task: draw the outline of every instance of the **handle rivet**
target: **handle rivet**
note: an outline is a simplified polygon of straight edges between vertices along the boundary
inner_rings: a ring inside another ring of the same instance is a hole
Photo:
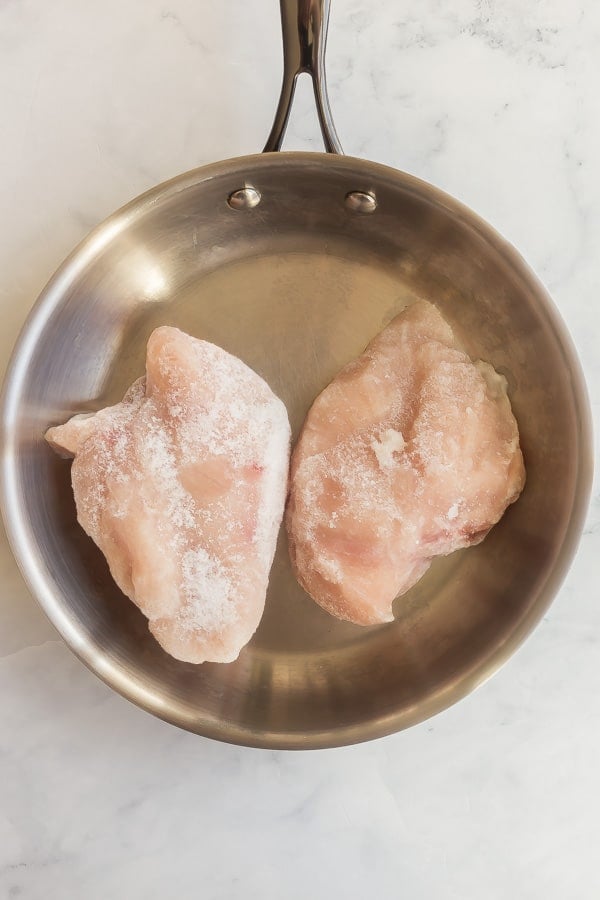
[[[261,201],[261,193],[253,187],[248,186],[234,191],[229,196],[227,202],[230,207],[235,210],[240,210],[251,209],[257,206]]]
[[[377,200],[375,194],[371,192],[357,191],[351,191],[345,195],[345,205],[348,210],[352,212],[365,215],[372,214],[377,208]]]

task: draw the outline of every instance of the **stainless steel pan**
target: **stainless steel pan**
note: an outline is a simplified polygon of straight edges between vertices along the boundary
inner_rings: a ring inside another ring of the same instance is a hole
[[[31,590],[73,651],[109,685],[152,713],[189,730],[223,740],[262,747],[311,748],[356,742],[398,730],[440,711],[480,684],[513,652],[539,620],[561,582],[575,550],[590,489],[591,447],[588,404],[579,364],[567,334],[545,290],[515,250],[475,214],[439,190],[404,173],[342,155],[329,113],[323,68],[328,0],[281,0],[285,55],[284,87],[267,151],[280,149],[298,72],[311,74],[327,154],[270,152],[221,162],[182,175],[145,193],[97,227],[63,264],[39,298],[16,347],[3,392],[2,504],[12,546]],[[149,636],[143,616],[118,591],[99,552],[77,525],[67,463],[58,459],[41,439],[45,428],[78,412],[119,400],[128,384],[143,372],[145,341],[155,325],[168,322],[225,347],[261,373],[286,403],[296,432],[313,398],[396,312],[419,296],[434,301],[459,332],[472,355],[491,361],[507,377],[529,471],[526,491],[482,545],[439,562],[397,606],[395,624],[367,629],[337,622],[320,610],[294,582],[283,538],[274,565],[264,619],[256,635],[235,664],[191,666],[170,659]]]

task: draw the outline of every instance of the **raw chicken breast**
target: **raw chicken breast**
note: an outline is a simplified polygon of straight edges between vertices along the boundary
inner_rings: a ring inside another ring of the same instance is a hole
[[[291,489],[287,518],[291,558],[299,582],[320,605],[338,618],[365,625],[392,621],[392,601],[407,590],[425,573],[434,557],[480,542],[522,490],[525,474],[517,427],[506,392],[506,380],[485,362],[474,363],[458,349],[451,328],[432,304],[419,301],[400,314],[370,343],[363,355],[346,366],[318,397],[309,412],[292,458]]]
[[[73,456],[72,481],[79,522],[105,555],[115,581],[149,619],[149,628],[163,648],[175,658],[193,663],[233,661],[257,629],[264,607],[265,595],[287,491],[290,431],[285,407],[259,375],[219,347],[191,337],[172,327],[159,327],[151,334],[147,347],[146,378],[133,383],[122,402],[90,416],[78,416],[46,433],[47,441]]]

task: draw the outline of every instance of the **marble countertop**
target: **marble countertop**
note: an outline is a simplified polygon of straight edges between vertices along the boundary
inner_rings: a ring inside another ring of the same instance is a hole
[[[168,898],[407,898],[411,900],[595,900],[600,894],[597,854],[597,801],[600,791],[600,494],[596,487],[580,549],[562,590],[535,633],[499,674],[465,701],[408,732],[361,746],[309,753],[251,751],[203,740],[155,720],[110,691],[75,659],[54,632],[24,586],[4,539],[0,546],[0,897],[52,900],[150,900]],[[596,420],[600,409],[600,115],[600,7],[595,0],[378,0],[333,0],[328,62],[331,102],[345,150],[408,170],[461,198],[515,243],[548,286],[581,352]],[[3,368],[30,305],[58,263],[91,227],[127,200],[159,181],[205,162],[259,150],[268,132],[280,84],[279,14],[277,0],[136,0],[93,3],[74,0],[6,0],[0,6],[0,66],[2,133],[0,144],[0,364]],[[286,146],[320,148],[308,88],[302,85]]]

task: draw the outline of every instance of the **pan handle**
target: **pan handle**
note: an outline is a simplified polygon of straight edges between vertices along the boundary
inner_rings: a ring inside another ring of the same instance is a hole
[[[312,79],[318,117],[326,152],[339,154],[343,152],[333,121],[328,100],[325,71],[325,54],[330,5],[330,0],[280,0],[283,39],[284,67],[282,87],[274,122],[263,152],[280,151],[288,123],[298,77],[302,73],[307,73]]]

